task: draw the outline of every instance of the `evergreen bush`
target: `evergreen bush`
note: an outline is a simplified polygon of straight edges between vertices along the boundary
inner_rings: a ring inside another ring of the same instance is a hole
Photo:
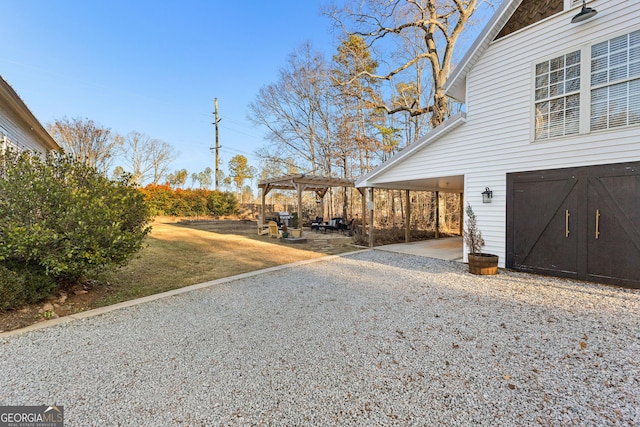
[[[217,216],[230,215],[238,213],[239,205],[236,196],[227,192],[221,192],[216,190],[196,189],[171,189],[169,185],[148,185],[141,190],[154,215],[187,216],[205,215]]]
[[[92,167],[67,155],[52,152],[44,156],[35,153],[7,151],[0,158],[0,252],[0,264],[20,274],[43,275],[61,281],[74,282],[91,272],[106,266],[122,266],[142,247],[144,237],[151,231],[148,222],[151,216],[142,194],[136,189],[128,185],[127,181],[111,181]],[[39,285],[37,289],[50,289]]]

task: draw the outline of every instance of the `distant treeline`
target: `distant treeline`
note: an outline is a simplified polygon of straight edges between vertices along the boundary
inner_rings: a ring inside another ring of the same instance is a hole
[[[183,216],[213,216],[232,215],[238,213],[239,207],[238,200],[233,194],[216,190],[198,189],[173,189],[168,184],[162,185],[155,185],[151,184],[141,189],[141,190],[149,207],[154,215]]]

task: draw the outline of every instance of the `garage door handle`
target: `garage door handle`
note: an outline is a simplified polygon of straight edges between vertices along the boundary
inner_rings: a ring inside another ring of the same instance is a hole
[[[599,209],[596,209],[595,222],[595,239],[598,239],[599,237],[600,232],[599,231],[599,222],[600,214]]]
[[[569,226],[569,217],[570,215],[569,210],[566,210],[565,213],[565,238],[568,238],[570,233]]]

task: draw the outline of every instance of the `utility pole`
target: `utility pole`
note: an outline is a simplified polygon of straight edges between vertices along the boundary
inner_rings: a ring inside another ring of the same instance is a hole
[[[213,124],[215,125],[215,147],[211,147],[211,150],[215,149],[215,190],[219,190],[219,148],[218,123],[222,120],[218,118],[218,99],[214,97],[214,120]]]

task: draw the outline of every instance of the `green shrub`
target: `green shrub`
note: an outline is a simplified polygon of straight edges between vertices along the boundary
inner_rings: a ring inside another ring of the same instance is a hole
[[[220,216],[223,215],[229,215],[237,213],[239,209],[239,205],[236,196],[230,193],[225,193],[218,191],[210,191],[207,197],[207,208],[212,214]]]
[[[4,310],[17,307],[24,304],[37,302],[43,299],[54,291],[57,284],[53,277],[49,276],[42,268],[36,265],[23,265],[15,264],[8,267],[0,264],[0,310]]]
[[[206,192],[209,190],[193,189],[188,190],[177,190],[176,193],[182,200],[187,209],[183,214],[187,216],[198,216],[208,215]]]
[[[173,215],[175,201],[174,192],[168,184],[160,185],[149,184],[145,188],[141,190],[149,207],[151,214],[155,216],[158,215]]]
[[[141,193],[124,182],[111,181],[94,168],[63,154],[51,153],[45,156],[26,152],[18,153],[8,151],[2,158],[3,169],[0,186],[0,263],[13,270],[19,265],[22,271],[37,272],[41,269],[45,274],[58,280],[75,281],[88,273],[106,266],[120,266],[126,264],[130,257],[142,247],[143,240],[150,230],[147,224],[150,218],[149,210]]]
[[[22,294],[25,283],[24,277],[14,271],[10,270],[0,264],[0,310],[16,307],[20,305],[24,302]]]
[[[179,189],[173,190],[167,184],[163,185],[152,185],[150,184],[140,190],[144,195],[145,199],[154,215],[190,216],[203,215],[221,216],[234,214],[238,212],[239,206],[236,196],[230,193],[215,190],[197,189]]]

